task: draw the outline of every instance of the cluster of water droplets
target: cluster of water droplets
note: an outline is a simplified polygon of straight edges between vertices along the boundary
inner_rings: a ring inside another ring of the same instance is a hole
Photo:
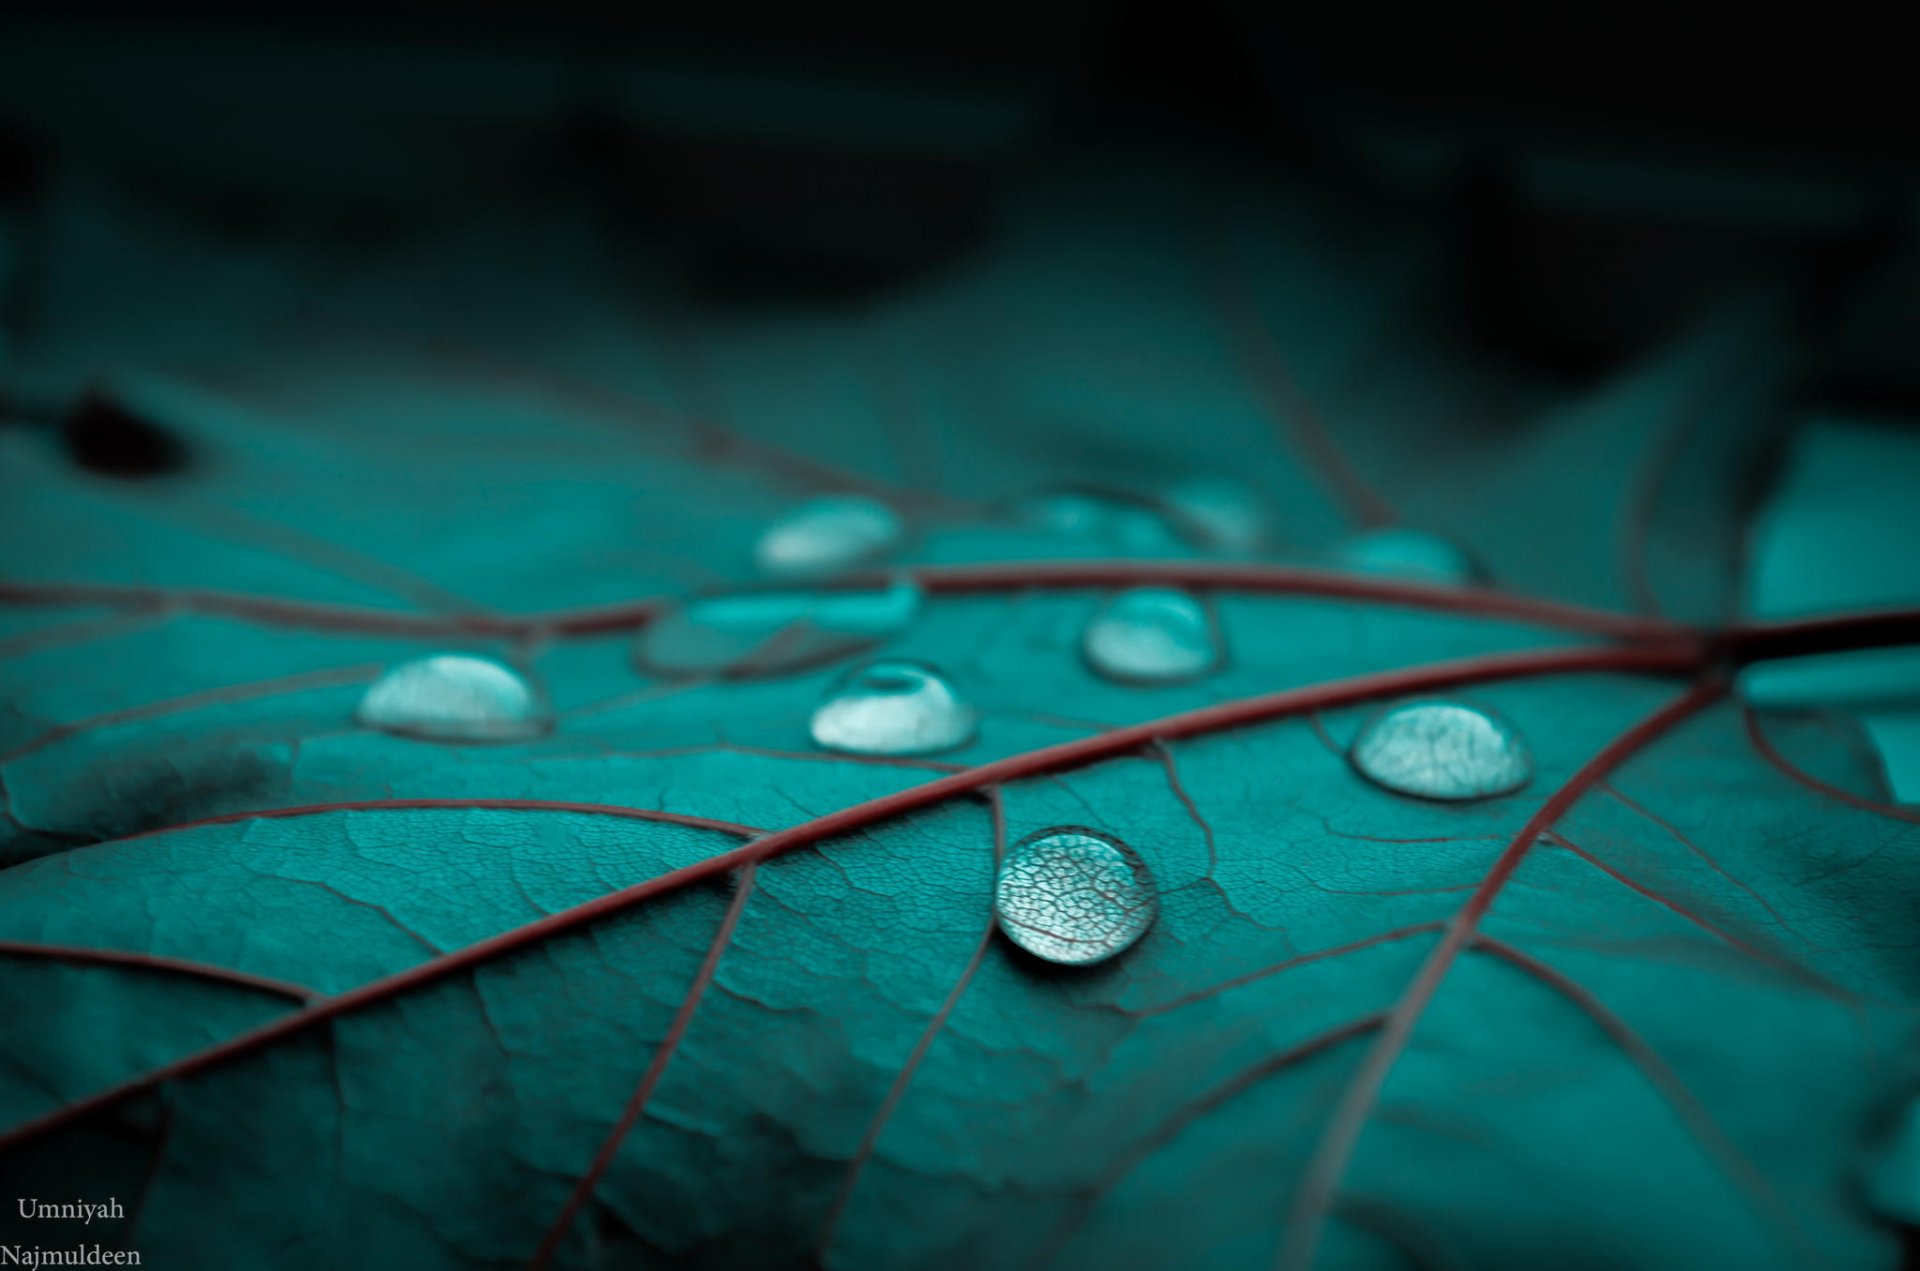
[[[910,581],[840,587],[798,584],[874,564],[898,545],[904,533],[900,516],[877,500],[852,496],[811,500],[767,527],[754,552],[764,574],[795,583],[685,602],[662,613],[634,642],[635,663],[653,675],[690,677],[791,672],[857,655],[904,631],[920,614],[924,594]],[[1068,825],[1039,831],[1010,847],[995,882],[995,918],[1007,938],[1033,956],[1064,966],[1087,966],[1113,958],[1145,936],[1158,914],[1157,888],[1141,854],[1115,837]],[[1532,759],[1518,730],[1493,712],[1457,701],[1423,700],[1395,704],[1366,721],[1347,751],[1353,770],[1383,789],[1418,798],[1454,801],[1490,798],[1517,790],[1532,777]],[[446,652],[399,663],[368,688],[355,717],[364,727],[439,742],[508,741],[539,737],[554,728],[554,712],[543,691],[526,673],[492,658]],[[832,683],[808,721],[812,742],[829,751],[862,756],[925,756],[963,748],[976,737],[979,715],[942,671],[921,661],[884,657],[855,665]],[[1142,586],[1117,590],[1103,599],[1079,635],[1087,667],[1116,683],[1147,686],[1195,681],[1222,667],[1227,651],[1215,617],[1203,600],[1178,587]],[[1265,533],[1259,502],[1230,482],[1191,482],[1167,495],[1167,516],[1153,506],[1082,491],[1053,491],[1020,504],[1024,515],[1063,535],[1093,538],[1130,551],[1158,551],[1181,545],[1176,522],[1225,551],[1252,551]],[[1485,576],[1467,553],[1438,536],[1396,527],[1364,534],[1340,549],[1344,567],[1459,586]]]

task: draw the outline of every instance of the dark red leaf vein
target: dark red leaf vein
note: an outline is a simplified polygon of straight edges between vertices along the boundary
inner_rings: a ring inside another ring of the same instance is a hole
[[[287,819],[338,813],[420,810],[546,812],[601,816],[666,823],[754,838],[768,833],[763,829],[695,815],[635,807],[584,802],[502,798],[453,798],[449,797],[346,801],[268,809],[254,809],[216,815],[147,830],[112,841],[120,843],[214,826],[254,820]]]
[[[1150,1134],[1116,1160],[1113,1166],[1078,1198],[1078,1203],[1055,1225],[1029,1265],[1037,1267],[1048,1265],[1100,1201],[1140,1166],[1196,1122],[1271,1077],[1344,1042],[1381,1027],[1388,1015],[1384,1011],[1358,1017],[1267,1055],[1181,1107],[1163,1120]]]
[[[1744,1155],[1665,1059],[1626,1022],[1577,981],[1514,946],[1480,934],[1474,938],[1474,946],[1513,965],[1560,994],[1590,1018],[1644,1075],[1749,1199],[1757,1215],[1789,1247],[1805,1253],[1804,1238],[1785,1214],[1784,1208],[1763,1172]]]
[[[816,1244],[815,1263],[824,1265],[842,1219],[880,1137],[898,1107],[921,1064],[976,975],[991,946],[996,923],[990,913],[976,947],[939,1008],[934,1013],[903,1064],[864,1133],[830,1205]],[[994,832],[994,868],[996,878],[1006,845],[1005,805],[996,788],[991,801]]]
[[[1336,705],[1454,685],[1581,671],[1664,673],[1694,670],[1698,659],[1690,648],[1553,648],[1475,657],[1360,676],[1222,703],[1019,754],[888,794],[788,828],[507,931],[323,1001],[54,1110],[0,1134],[0,1150],[14,1147],[165,1083],[190,1077],[333,1019],[462,972],[682,888],[867,825],[987,787],[1131,753],[1152,742],[1193,736]],[[629,808],[601,808],[606,814],[689,823],[696,819]],[[279,815],[402,806],[404,801],[282,810]],[[526,807],[523,801],[460,801],[459,806]],[[582,811],[594,805],[533,804],[532,808]],[[241,813],[194,824],[243,820],[258,813]],[[436,801],[405,801],[427,806],[448,806]]]
[[[1198,1002],[1304,965],[1335,959],[1373,947],[1439,931],[1445,926],[1437,920],[1389,930],[1340,945],[1301,954],[1150,1007],[1130,1012],[1142,1018],[1168,1013]]]
[[[586,1205],[632,1127],[638,1122],[656,1086],[679,1047],[731,941],[740,918],[753,891],[758,862],[750,859],[742,866],[736,879],[733,896],[711,943],[667,1031],[620,1116],[571,1193],[530,1262],[532,1271],[547,1267],[578,1213]]]
[[[1860,809],[1907,821],[1920,822],[1920,808],[1907,807],[1864,797],[1814,776],[1790,761],[1776,748],[1765,734],[1755,711],[1748,709],[1743,712],[1746,731],[1754,749],[1768,764],[1793,781],[1823,795]]]
[[[211,964],[156,954],[106,948],[8,940],[0,940],[0,955],[109,966],[118,966],[192,977],[270,993],[304,1003],[320,1000],[325,995],[303,985]]]
[[[1170,748],[1162,744],[1155,744],[1152,748],[1153,754],[1163,768],[1169,788],[1193,822],[1202,832],[1207,847],[1208,861],[1207,873],[1210,878],[1218,866],[1218,852],[1213,828],[1200,811],[1181,780],[1175,758]]]
[[[1386,1079],[1449,970],[1476,933],[1480,921],[1515,873],[1538,838],[1611,771],[1676,725],[1724,696],[1726,684],[1715,679],[1701,682],[1615,739],[1554,792],[1527,822],[1493,864],[1481,884],[1449,922],[1442,937],[1383,1024],[1381,1032],[1332,1115],[1295,1194],[1279,1255],[1279,1265],[1305,1270],[1313,1265],[1321,1231],[1332,1207],[1347,1166]]]
[[[1601,783],[1606,792],[1631,811],[1663,831],[1723,879],[1748,896],[1783,930],[1791,934],[1798,935],[1791,924],[1756,889],[1721,866],[1717,860],[1671,823],[1621,791],[1611,783]]]
[[[320,688],[349,686],[373,681],[383,669],[378,663],[357,665],[311,671],[210,689],[91,716],[52,728],[0,757],[0,764],[8,763],[56,743],[92,731],[201,709],[270,697],[292,695]]]

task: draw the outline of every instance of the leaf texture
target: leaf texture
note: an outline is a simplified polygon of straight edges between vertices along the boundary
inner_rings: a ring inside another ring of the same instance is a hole
[[[512,362],[512,315],[449,319],[481,329],[382,350],[261,341],[246,374],[142,366],[124,391],[177,425],[199,461],[147,484],[85,474],[30,432],[0,436],[11,514],[0,599],[6,866],[0,873],[0,1172],[18,1195],[121,1197],[130,1214],[107,1235],[162,1266],[1475,1267],[1895,1267],[1901,1238],[1863,1199],[1865,1161],[1912,1092],[1918,827],[1842,717],[1748,711],[1724,677],[1737,661],[1796,651],[1800,630],[1679,626],[1729,620],[1740,584],[1733,549],[1793,371],[1767,298],[1715,317],[1595,388],[1538,384],[1464,355],[1425,304],[1442,242],[1378,209],[1344,217],[1286,188],[1220,198],[1212,225],[1162,197],[1166,168],[1071,171],[1023,205],[977,272],[841,317],[625,312],[583,281],[577,321],[635,354],[621,374]],[[843,666],[649,679],[630,655],[650,619],[688,595],[753,588],[753,537],[803,493],[878,493],[911,517],[910,541],[873,576],[923,586],[922,613],[878,651],[939,666],[982,713],[976,740],[935,758],[859,759],[814,747],[806,718]],[[1048,966],[995,934],[992,886],[1008,843],[1065,824],[1123,839],[1151,870],[1160,916],[1139,945],[1095,969]],[[1401,798],[1360,778],[1344,748],[1381,701],[1424,694],[1491,707],[1526,736],[1537,772],[1520,793],[1456,805]],[[538,741],[450,746],[359,729],[352,708],[385,665],[450,648],[518,660],[548,687],[560,723]],[[1078,636],[1106,594],[1129,581],[1187,585],[1205,598],[1228,650],[1223,669],[1190,685],[1120,686],[1087,668]],[[1344,533],[1400,519],[1446,533],[1486,562],[1501,592],[1343,573],[1330,551]],[[1126,492],[1169,528],[1147,546],[1022,520],[1007,500],[1066,481]],[[1270,516],[1257,554],[1200,542],[1168,491],[1168,474],[1243,479]],[[1839,645],[1911,640],[1910,617],[1836,626]],[[724,420],[660,407],[694,366]],[[323,296],[340,327],[391,279]],[[247,326],[203,298],[210,331]],[[657,333],[687,320],[698,357]]]

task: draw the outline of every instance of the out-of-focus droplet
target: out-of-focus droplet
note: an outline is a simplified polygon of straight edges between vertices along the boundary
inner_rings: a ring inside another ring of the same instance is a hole
[[[1255,491],[1243,483],[1222,477],[1194,477],[1174,485],[1165,494],[1166,503],[1205,540],[1205,545],[1232,553],[1249,553],[1257,550],[1265,540],[1267,529],[1266,509]]]
[[[1053,490],[1026,496],[1017,502],[1014,509],[1022,518],[1051,533],[1096,544],[1102,549],[1128,553],[1169,553],[1183,550],[1183,539],[1164,514],[1145,502],[1095,491]]]
[[[918,587],[903,581],[888,587],[842,591],[748,593],[692,601],[668,610],[642,630],[634,645],[635,662],[648,673],[665,676],[697,676],[721,674],[775,675],[812,667],[857,654],[907,627],[919,614],[923,597]]]
[[[1377,715],[1363,727],[1350,748],[1351,763],[1364,777],[1389,790],[1423,798],[1454,801],[1480,799],[1509,793],[1525,785],[1533,774],[1532,760],[1523,739],[1509,723],[1485,709],[1457,703],[1432,701],[1400,704]]]
[[[1111,958],[1134,944],[1152,926],[1158,911],[1158,897],[1149,871],[1132,848],[1101,833],[1078,827],[1063,827],[1032,834],[1009,849],[996,883],[996,918],[1001,929],[1016,945],[1047,961],[1064,965],[1089,965]]]
[[[369,688],[355,716],[362,725],[397,734],[444,741],[502,741],[532,738],[552,730],[553,714],[544,697],[520,672],[491,659],[459,654],[443,654],[419,658],[391,668]]]
[[[893,509],[875,499],[859,496],[838,496],[813,499],[800,505],[765,529],[756,547],[756,563],[765,572],[788,576],[826,573],[871,562],[896,544],[904,533],[902,522]]]
[[[1121,591],[1108,599],[1089,623],[1083,635],[1083,648],[1087,661],[1099,674],[1121,681],[1144,684],[1177,682],[1197,678],[1216,668],[1222,660],[1220,641],[1206,608],[1192,594],[1172,588],[1142,587]]]
[[[810,723],[811,736],[820,747],[845,753],[890,756],[923,755],[964,746],[975,734],[978,716],[935,669],[920,663],[901,660],[881,660],[854,669],[836,683],[826,700],[815,710]]]
[[[1369,532],[1351,539],[1338,550],[1338,558],[1344,568],[1360,572],[1389,575],[1438,584],[1469,585],[1484,581],[1486,572],[1464,549],[1440,536],[1424,531],[1400,527],[1390,527]]]

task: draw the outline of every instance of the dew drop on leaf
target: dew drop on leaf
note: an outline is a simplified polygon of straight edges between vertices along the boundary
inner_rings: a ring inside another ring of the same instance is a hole
[[[756,547],[756,562],[764,572],[783,575],[817,574],[856,566],[873,560],[897,543],[904,531],[899,516],[884,503],[862,496],[836,496],[814,499],[800,505],[765,529]]]
[[[1351,761],[1358,772],[1378,785],[1396,792],[1435,800],[1471,800],[1509,793],[1525,785],[1532,775],[1532,760],[1522,737],[1508,722],[1481,708],[1451,702],[1414,702],[1395,706],[1374,717],[1361,730],[1351,746]]]
[[[1134,944],[1151,927],[1158,910],[1157,895],[1148,869],[1131,847],[1102,834],[1078,826],[1043,830],[1020,841],[1009,850],[996,882],[996,918],[1001,929],[1016,945],[1047,961],[1064,965],[1089,965],[1115,956]]]
[[[1204,675],[1219,665],[1222,655],[1219,637],[1205,608],[1192,594],[1173,588],[1143,587],[1121,591],[1109,598],[1089,623],[1082,638],[1086,661],[1099,673],[1111,679],[1134,683],[1164,683],[1184,681]]]
[[[837,681],[826,700],[814,711],[809,727],[814,742],[827,749],[852,754],[898,756],[927,754],[961,747],[973,738],[977,724],[977,713],[960,698],[950,683],[931,667],[909,660],[880,660],[858,667]]]
[[[490,659],[460,654],[439,654],[412,660],[390,669],[366,691],[355,717],[362,725],[402,735],[445,741],[497,741],[525,739],[545,734],[553,727],[553,715],[542,693],[516,670]]]
[[[1014,507],[1019,516],[1047,531],[1068,538],[1089,541],[1107,549],[1141,553],[1181,551],[1185,544],[1165,515],[1144,502],[1098,491],[1050,490],[1023,497]]]
[[[646,672],[664,676],[694,676],[725,673],[778,674],[821,664],[862,652],[908,626],[918,615],[923,599],[920,589],[905,581],[883,588],[817,592],[791,591],[752,593],[697,600],[670,609],[644,628],[634,645],[635,662]]]
[[[1390,527],[1363,534],[1349,540],[1337,550],[1341,567],[1357,572],[1388,575],[1437,584],[1469,585],[1485,580],[1485,571],[1464,549],[1444,538],[1429,532],[1401,527]]]

